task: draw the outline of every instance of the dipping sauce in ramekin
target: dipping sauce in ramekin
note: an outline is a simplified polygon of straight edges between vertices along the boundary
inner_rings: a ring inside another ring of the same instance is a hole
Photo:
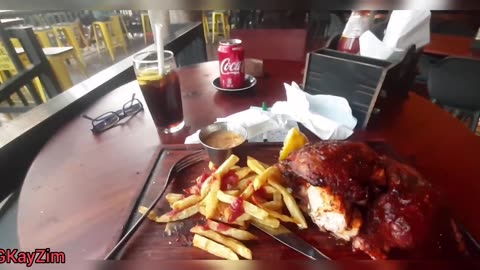
[[[246,141],[247,137],[247,132],[245,128],[240,125],[232,123],[226,122],[218,122],[210,125],[200,130],[199,137],[200,141],[207,151],[211,161],[216,165],[220,165],[224,161],[232,154],[234,149],[242,144]]]

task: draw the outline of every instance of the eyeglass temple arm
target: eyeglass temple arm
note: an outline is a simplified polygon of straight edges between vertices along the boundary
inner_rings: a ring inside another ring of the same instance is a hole
[[[94,121],[94,119],[84,114],[82,114],[82,117],[89,120]]]

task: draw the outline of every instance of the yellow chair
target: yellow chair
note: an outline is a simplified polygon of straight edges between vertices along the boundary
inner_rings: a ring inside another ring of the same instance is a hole
[[[118,42],[118,38],[112,35],[113,31],[112,21],[101,22],[97,21],[97,22],[92,23],[92,26],[96,43],[97,52],[100,53],[100,36],[103,40],[103,42],[109,53],[112,61],[115,61],[115,48],[119,46],[123,48],[126,55],[127,53],[126,42]]]
[[[85,68],[86,65],[83,59],[83,54],[82,49],[80,45],[80,41],[86,44],[85,37],[84,38],[82,32],[77,23],[71,23],[67,24],[58,24],[53,26],[54,32],[58,45],[62,47],[72,47],[77,55],[80,62]],[[68,44],[64,44],[62,41],[62,35]],[[80,39],[77,38],[77,32]]]
[[[34,32],[37,38],[37,39],[42,47],[42,48],[53,47],[55,47],[54,46],[51,41],[50,36],[55,37],[55,35],[53,29],[49,28],[46,28],[42,29],[34,29]],[[55,44],[55,46],[61,46],[59,44]]]
[[[223,11],[213,11],[212,14],[212,43],[215,43],[215,36],[216,36],[222,33],[222,32],[218,32],[220,27],[219,23],[223,24],[222,25],[223,32],[223,36],[224,38],[228,38],[230,33],[230,27],[228,21],[228,16],[227,12]]]
[[[0,43],[0,81],[3,82],[7,80],[9,76],[7,76],[7,72],[13,76],[17,74],[17,70],[15,66],[11,60],[2,43]],[[38,77],[37,77],[32,80],[35,90],[38,94],[43,102],[47,102],[47,96],[44,89],[42,84]],[[24,53],[24,56],[19,57],[24,67],[28,67],[31,63]],[[14,47],[21,46],[20,42],[16,39],[12,39],[12,43],[14,44]],[[21,92],[25,95],[24,91]]]
[[[142,14],[141,15],[142,28],[143,30],[144,40],[145,44],[148,44],[147,33],[152,32],[152,30],[148,14],[144,14],[146,13]]]
[[[111,16],[111,17],[113,33],[113,37],[114,41],[118,43],[121,47],[127,48],[127,42],[128,38],[127,35],[128,31],[122,16],[116,15]]]
[[[206,43],[208,44],[208,37],[210,30],[208,19],[208,16],[206,11],[202,11],[202,21],[204,33]]]
[[[80,60],[72,47],[48,47],[42,49],[49,62],[62,90],[66,90],[72,87],[73,85],[71,78],[66,65],[66,60],[75,59],[82,74],[87,78],[87,73],[85,67],[81,64],[81,60]],[[15,38],[11,39],[12,44],[16,49],[18,55],[24,67],[27,67],[31,65],[30,60],[27,55],[24,51],[19,40]],[[46,100],[44,89],[38,78],[32,80],[35,87],[44,101]],[[11,66],[3,69],[9,71],[11,74],[13,70],[16,75],[16,70],[11,62]]]

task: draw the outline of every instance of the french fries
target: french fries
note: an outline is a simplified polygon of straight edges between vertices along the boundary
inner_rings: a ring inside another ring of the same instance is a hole
[[[147,218],[153,221],[155,221],[157,217],[158,216],[154,213],[156,212],[150,211],[147,216]],[[138,212],[143,215],[145,214],[148,209],[148,208],[144,206],[140,206],[138,209]]]
[[[233,154],[219,166],[215,166],[211,161],[208,166],[210,170],[197,178],[194,185],[185,189],[184,194],[170,193],[165,196],[172,210],[160,216],[152,211],[148,214],[148,218],[158,223],[164,223],[176,221],[188,218],[198,213],[206,218],[206,224],[195,226],[189,230],[194,234],[193,246],[225,259],[238,260],[239,256],[248,259],[252,259],[253,255],[251,250],[242,242],[257,239],[255,235],[248,231],[250,223],[277,232],[282,232],[282,222],[295,223],[300,228],[307,228],[307,223],[295,200],[286,187],[282,185],[283,181],[282,174],[277,166],[270,166],[252,157],[247,157],[247,167],[238,166],[239,158]],[[296,131],[292,131],[284,143],[281,155],[283,157],[307,143],[302,134]],[[137,210],[141,213],[145,213],[147,208],[142,206]]]
[[[238,179],[242,179],[246,177],[251,171],[251,169],[247,167],[243,167],[235,170],[235,174],[237,175]]]
[[[271,167],[269,167],[256,177],[255,178],[253,184],[254,189],[257,190],[263,186],[267,181],[269,179],[279,179],[282,177],[278,168],[274,166]]]
[[[276,211],[281,212],[283,208],[283,204],[282,197],[281,193],[277,191],[277,192],[273,194],[273,200],[262,204],[262,208],[265,208]]]
[[[254,191],[253,183],[250,183],[241,194],[240,197],[245,200],[246,199],[250,198],[252,194],[253,194],[255,190]]]
[[[198,225],[192,228],[191,228],[190,232],[206,237],[229,248],[236,253],[244,258],[248,259],[252,259],[252,254],[250,249],[249,249],[240,242],[234,239],[220,234],[212,230],[206,230],[202,227]]]
[[[201,249],[207,251],[207,252],[219,257],[230,260],[239,260],[238,256],[229,248],[225,247],[225,246],[218,243],[202,236],[195,234],[193,240],[193,246]]]
[[[182,194],[170,193],[166,195],[166,199],[168,202],[171,207],[175,202],[176,202],[183,199],[184,197],[184,195]]]
[[[263,219],[267,218],[268,214],[269,213],[262,209],[247,201],[240,199],[241,202],[246,213],[259,219]],[[220,189],[217,193],[217,197],[220,201],[231,204],[236,202],[239,199],[233,196],[228,195],[223,192]]]
[[[265,169],[265,168],[260,162],[253,158],[248,156],[247,159],[247,166],[253,171],[257,174],[262,174]]]
[[[238,196],[242,193],[241,192],[240,190],[229,190],[225,191],[225,193],[231,196]]]
[[[197,195],[192,195],[188,197],[177,201],[170,206],[175,210],[181,210],[189,207],[197,203],[201,200],[201,196]]]
[[[238,182],[237,186],[239,190],[245,190],[250,183],[254,180],[255,176],[249,176],[251,177],[247,177],[242,179]]]
[[[199,206],[200,205],[196,204],[192,206],[191,206],[180,211],[174,210],[170,212],[156,218],[155,221],[158,223],[163,223],[176,221],[188,218],[199,212]]]
[[[271,217],[267,217],[262,219],[257,218],[253,216],[252,217],[252,221],[254,221],[256,222],[272,228],[277,228],[281,225],[280,224],[279,220]]]
[[[280,221],[293,223],[297,223],[298,222],[294,219],[290,217],[280,213],[274,210],[273,210],[266,208],[267,209],[263,209],[268,212],[268,213],[271,217],[279,219]]]
[[[220,178],[228,172],[239,160],[239,158],[235,155],[231,155],[227,160],[222,163],[214,173],[214,177],[216,177]]]
[[[202,202],[205,206],[206,218],[212,218],[215,212],[217,205],[218,205],[217,192],[218,191],[220,190],[221,180],[220,178],[215,177],[212,183],[211,184],[209,193],[206,196]]]
[[[292,195],[287,191],[287,189],[282,186],[274,181],[269,180],[269,184],[276,188],[281,193],[286,206],[292,216],[296,221],[297,224],[299,228],[303,229],[308,228],[308,226],[305,219]]]
[[[207,220],[207,226],[211,229],[219,233],[224,235],[229,236],[238,240],[245,240],[243,241],[253,240],[257,239],[257,237],[251,233],[247,231],[231,227],[227,225],[210,220]]]
[[[200,195],[203,200],[207,195],[210,190],[212,181],[213,181],[213,177],[210,176],[210,177],[206,179],[204,183],[202,184],[201,189]]]

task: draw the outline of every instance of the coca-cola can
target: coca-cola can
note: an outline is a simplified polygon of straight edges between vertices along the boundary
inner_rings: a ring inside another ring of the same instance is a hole
[[[244,87],[245,79],[244,51],[241,39],[228,39],[220,41],[218,49],[218,55],[220,71],[220,84],[222,88],[232,89],[236,89]]]

